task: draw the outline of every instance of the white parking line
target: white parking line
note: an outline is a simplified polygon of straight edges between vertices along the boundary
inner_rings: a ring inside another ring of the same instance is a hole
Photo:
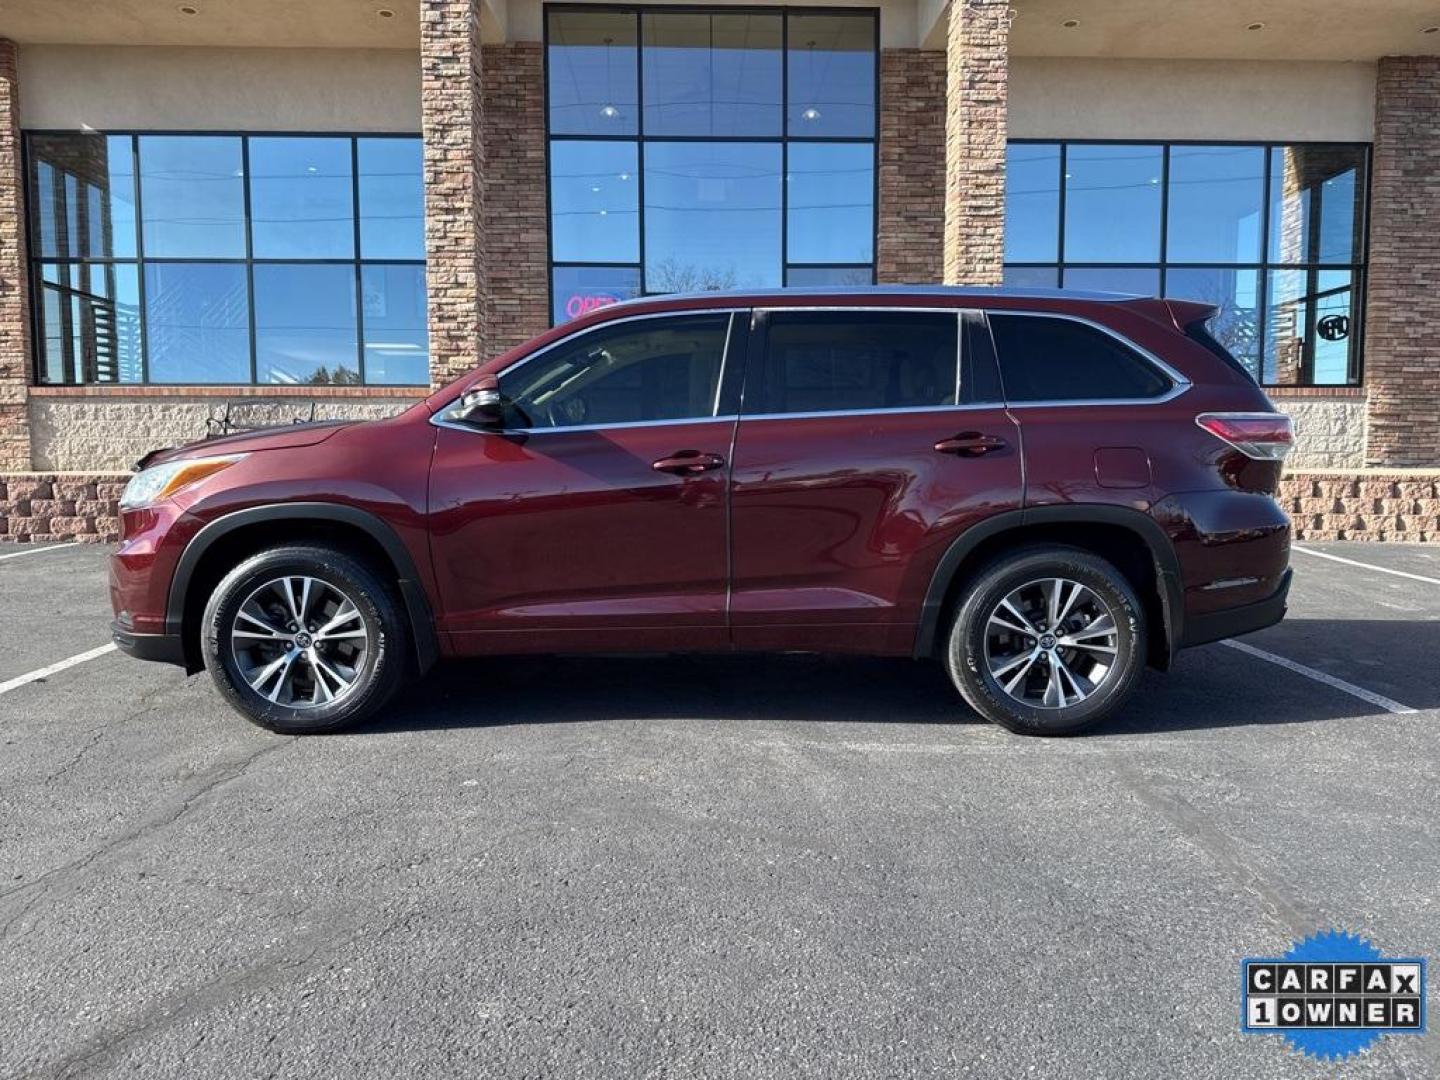
[[[0,555],[0,561],[28,555],[78,546],[78,541],[40,547],[27,547],[23,550],[16,551]]]
[[[1436,585],[1440,585],[1440,579],[1393,569],[1314,550],[1297,545],[1292,545],[1291,550],[1300,553],[1396,576]]]
[[[1237,640],[1226,639],[1221,644],[1287,669],[1396,714],[1412,714],[1418,710],[1319,670]]]
[[[115,651],[117,646],[111,643],[80,653],[47,666],[10,679],[0,684],[0,694],[4,694],[23,686],[72,667]]]

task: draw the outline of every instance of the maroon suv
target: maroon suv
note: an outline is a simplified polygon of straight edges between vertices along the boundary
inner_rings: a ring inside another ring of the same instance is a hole
[[[1258,629],[1283,618],[1289,581],[1289,523],[1272,496],[1292,431],[1250,376],[1204,329],[1214,309],[1200,304],[1104,295],[922,287],[670,296],[617,305],[545,333],[384,422],[296,424],[150,454],[123,496],[123,542],[110,563],[115,642],[131,655],[209,670],[225,698],[256,723],[288,733],[330,730],[372,714],[439,658],[510,653],[809,650],[941,659],[969,705],[1014,732],[1071,733],[1110,714],[1134,688],[1145,664],[1166,668],[1178,649]]]

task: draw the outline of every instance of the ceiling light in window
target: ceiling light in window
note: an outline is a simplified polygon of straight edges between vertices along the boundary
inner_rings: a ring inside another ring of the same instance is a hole
[[[620,112],[618,108],[611,104],[605,104],[600,110],[600,115],[606,119],[615,119],[620,116]]]
[[[1249,31],[1258,31],[1266,29],[1266,23],[1257,21],[1258,22],[1253,22],[1247,25],[1246,29]]]
[[[801,114],[802,119],[812,122],[821,118],[821,114],[819,110],[813,107],[808,107]]]
[[[1064,20],[1061,24],[1063,28],[1070,29],[1078,28],[1080,25],[1080,20],[1072,18]]]
[[[592,193],[598,193],[601,191],[601,187],[598,185],[592,185],[590,189]]]
[[[632,175],[627,172],[623,172],[619,174],[619,180],[624,181],[629,181]]]
[[[312,165],[306,167],[307,173],[312,175],[317,173],[317,167]]]

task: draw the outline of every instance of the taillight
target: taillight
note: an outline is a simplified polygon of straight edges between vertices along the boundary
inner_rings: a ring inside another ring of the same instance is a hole
[[[1289,415],[1277,413],[1207,413],[1196,416],[1196,424],[1252,459],[1274,461],[1283,460],[1293,444],[1293,427]]]

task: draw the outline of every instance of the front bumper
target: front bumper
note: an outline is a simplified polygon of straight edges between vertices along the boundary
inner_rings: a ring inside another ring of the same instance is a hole
[[[1180,648],[1187,648],[1253,632],[1280,622],[1286,613],[1288,595],[1293,571],[1287,568],[1284,572],[1279,586],[1272,595],[1260,601],[1231,608],[1199,614],[1186,614]]]
[[[120,651],[135,658],[172,664],[185,667],[187,663],[182,638],[177,634],[155,634],[137,633],[117,619],[111,623],[112,640]]]

